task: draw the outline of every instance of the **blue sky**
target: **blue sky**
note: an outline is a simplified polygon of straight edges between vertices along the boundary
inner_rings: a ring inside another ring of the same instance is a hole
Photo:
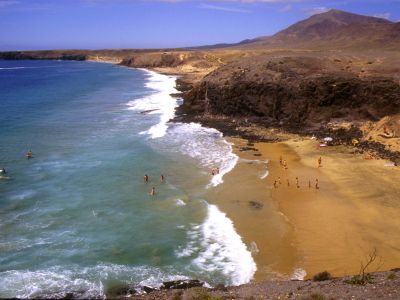
[[[0,0],[0,51],[42,49],[91,49],[114,48],[153,48],[195,46],[225,42],[230,43],[265,35],[271,35],[288,26],[313,14],[334,8],[362,14],[384,17],[396,22],[400,21],[400,0],[334,0],[330,1],[304,0]]]

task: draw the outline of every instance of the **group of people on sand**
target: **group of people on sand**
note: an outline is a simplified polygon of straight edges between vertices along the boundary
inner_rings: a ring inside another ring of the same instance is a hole
[[[281,155],[279,159],[280,166],[287,170],[288,168],[286,160],[283,159]],[[282,186],[282,181],[280,177],[278,177],[277,180],[274,181],[274,188],[278,188],[281,184]],[[319,157],[317,161],[317,166],[318,168],[322,167],[322,157]],[[314,189],[319,189],[319,181],[316,177],[315,182],[314,186],[316,188]],[[297,177],[295,179],[297,189],[298,188],[300,188],[299,178]],[[312,187],[311,180],[308,180],[308,187],[310,188]],[[286,179],[287,187],[290,187],[290,183],[289,179]]]
[[[214,176],[218,174],[219,174],[220,171],[218,167],[215,167],[217,168],[213,168],[211,171],[211,174]]]
[[[12,179],[6,174],[8,174],[5,168],[4,167],[0,169],[0,180],[5,180]],[[33,158],[33,153],[30,149],[26,154],[27,159],[29,159]]]
[[[282,183],[281,179],[279,176],[278,179],[274,181],[274,188],[278,188]],[[318,179],[315,179],[315,189],[319,189],[319,183]],[[300,188],[300,185],[298,177],[295,178],[296,183],[296,187],[299,188]],[[288,178],[286,181],[287,182],[287,186],[290,187],[290,182]],[[308,187],[311,188],[311,180],[309,180],[308,183]]]
[[[156,195],[156,189],[154,185],[150,190],[149,195],[153,196]],[[146,184],[148,183],[150,179],[148,175],[146,173],[143,178],[144,179],[144,183]],[[162,173],[160,176],[160,180],[162,184],[163,183],[165,182],[165,177]]]

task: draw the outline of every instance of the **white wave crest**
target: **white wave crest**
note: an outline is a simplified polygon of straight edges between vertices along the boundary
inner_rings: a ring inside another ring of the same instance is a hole
[[[137,285],[145,285],[155,287],[160,287],[162,282],[171,280],[188,279],[188,277],[177,273],[174,269],[170,268],[163,270],[154,267],[136,266],[128,266],[112,264],[101,264],[93,267],[82,267],[77,265],[69,266],[56,266],[44,269],[34,271],[28,270],[11,270],[0,273],[0,298],[41,298],[45,299],[64,298],[71,294],[74,299],[105,299],[105,285],[110,278],[119,280],[126,283]]]
[[[170,94],[179,92],[175,88],[175,83],[176,77],[159,74],[155,72],[143,69],[149,76],[145,85],[149,88],[155,91],[155,93],[146,97],[134,100],[127,103],[129,107],[128,109],[138,111],[146,111],[150,114],[160,114],[160,120],[158,124],[154,125],[146,131],[141,132],[141,134],[149,134],[153,139],[162,137],[166,134],[168,127],[167,122],[175,117],[175,110],[178,105],[178,100],[170,95]]]
[[[213,176],[208,187],[217,185],[223,182],[223,176],[232,170],[238,162],[238,156],[233,153],[232,144],[228,143],[223,137],[222,133],[215,129],[204,127],[197,123],[176,123],[171,125],[167,135],[168,140],[169,146],[186,155],[195,159],[200,162],[201,166],[206,168],[210,175],[213,168],[219,168],[219,173]]]
[[[21,66],[19,67],[4,67],[0,68],[0,70],[10,70],[27,69],[36,69],[47,68],[58,67],[56,66],[48,66],[32,67],[27,67]]]
[[[237,285],[243,284],[249,282],[252,278],[257,268],[250,252],[240,237],[236,232],[232,221],[214,205],[207,204],[208,210],[208,214],[206,219],[202,225],[193,226],[188,235],[191,240],[185,247],[176,251],[177,257],[194,257],[192,264],[198,268],[206,272],[207,274],[216,272],[224,275],[227,280],[226,284]]]

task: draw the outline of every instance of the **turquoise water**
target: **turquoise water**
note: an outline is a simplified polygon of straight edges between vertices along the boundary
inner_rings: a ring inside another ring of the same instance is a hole
[[[255,270],[254,261],[229,220],[217,207],[206,203],[207,190],[223,182],[223,176],[233,168],[237,161],[231,147],[217,130],[203,128],[197,124],[168,123],[180,101],[168,95],[174,92],[174,77],[161,75],[145,70],[137,70],[101,63],[54,61],[0,61],[0,166],[7,169],[9,180],[0,180],[0,297],[62,297],[70,291],[77,297],[103,298],[107,288],[119,283],[159,286],[162,281],[183,278],[197,278],[211,285],[219,283],[240,284],[250,280]],[[222,174],[211,178],[209,169],[219,166]],[[150,175],[150,182],[146,184],[142,181],[144,173]],[[29,160],[24,156],[31,149],[35,158]],[[156,196],[149,196],[149,190],[154,186],[157,191]],[[160,174],[165,174],[166,182],[160,182]]]

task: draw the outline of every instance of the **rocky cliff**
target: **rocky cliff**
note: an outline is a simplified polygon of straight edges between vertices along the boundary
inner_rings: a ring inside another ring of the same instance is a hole
[[[341,67],[319,58],[299,57],[268,58],[261,56],[234,62],[218,69],[209,74],[186,95],[182,111],[188,114],[210,114],[257,119],[267,125],[279,125],[290,129],[318,127],[333,121],[349,121],[353,122],[370,120],[375,121],[387,115],[400,113],[400,85],[393,78],[381,77],[360,77],[356,74],[341,69]]]

